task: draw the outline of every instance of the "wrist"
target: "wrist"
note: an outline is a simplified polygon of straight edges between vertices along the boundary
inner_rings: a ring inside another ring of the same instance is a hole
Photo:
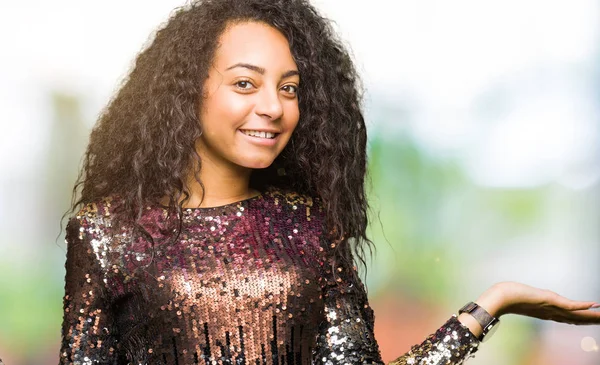
[[[475,338],[479,338],[482,334],[483,330],[482,328],[476,319],[469,314],[465,313],[463,313],[458,315],[458,319],[462,324],[468,328]]]
[[[466,325],[471,329],[474,319],[478,326],[474,326],[475,332],[471,331],[481,342],[487,341],[496,331],[500,323],[499,319],[488,313],[486,309],[474,302],[469,302],[459,309],[459,313],[463,318],[458,317],[460,322],[467,323],[472,322]],[[469,320],[464,316],[465,314],[473,318]]]
[[[492,316],[498,318],[506,313],[506,309],[508,304],[506,295],[504,289],[503,291],[502,282],[494,285],[487,290],[478,298],[474,302],[484,309]]]

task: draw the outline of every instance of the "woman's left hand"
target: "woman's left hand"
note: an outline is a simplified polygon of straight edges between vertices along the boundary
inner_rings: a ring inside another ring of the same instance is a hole
[[[558,322],[579,325],[596,325],[600,324],[600,311],[591,309],[597,302],[589,301],[577,301],[566,298],[550,290],[536,288],[521,283],[513,282],[502,282],[496,284],[480,297],[479,301],[483,303],[492,301],[495,302],[492,306],[497,317],[506,314],[516,314],[546,320],[550,320]]]

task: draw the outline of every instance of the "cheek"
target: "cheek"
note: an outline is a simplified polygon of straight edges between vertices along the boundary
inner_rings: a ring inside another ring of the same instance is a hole
[[[230,126],[236,126],[242,123],[248,114],[252,109],[251,105],[248,100],[233,92],[228,92],[219,90],[204,101],[203,107],[202,120],[205,121],[203,126],[206,130],[213,129],[217,129]]]
[[[298,123],[300,114],[299,111],[298,103],[296,102],[288,106],[286,106],[285,115],[287,116],[286,120],[287,120],[288,127],[292,131],[295,129]]]

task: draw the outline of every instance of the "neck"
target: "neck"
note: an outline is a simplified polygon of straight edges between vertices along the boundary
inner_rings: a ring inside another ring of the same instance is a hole
[[[234,167],[215,164],[210,160],[204,159],[200,170],[199,177],[203,184],[204,188],[200,185],[193,175],[193,173],[190,173],[187,180],[187,186],[191,195],[189,201],[185,204],[190,207],[208,207],[219,206],[246,199],[258,194],[258,191],[250,188],[249,183],[252,169],[235,166]],[[204,198],[201,197],[204,192]]]
[[[186,177],[185,186],[190,195],[189,199],[184,204],[183,208],[210,207],[221,206],[256,196],[260,192],[249,187],[250,177],[253,169],[237,165],[228,161],[219,158],[214,153],[210,153],[202,143],[197,143],[197,151],[202,162],[198,176],[203,185],[197,181],[194,175],[193,168],[190,168]],[[164,205],[169,205],[169,200],[166,196],[160,201]]]
[[[224,205],[256,196],[259,192],[249,187],[250,176],[252,172],[252,169],[233,164],[227,161],[216,161],[211,158],[211,154],[205,153],[200,148],[199,153],[202,163],[198,176],[203,185],[202,187],[194,176],[191,168],[186,180],[186,186],[190,194],[190,198],[185,204],[184,208],[191,207],[211,207]]]

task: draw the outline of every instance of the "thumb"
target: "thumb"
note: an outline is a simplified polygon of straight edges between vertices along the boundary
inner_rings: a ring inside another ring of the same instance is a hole
[[[569,300],[564,304],[566,304],[564,307],[565,309],[573,311],[578,310],[585,310],[593,308],[598,307],[597,303],[593,302],[584,302]]]

